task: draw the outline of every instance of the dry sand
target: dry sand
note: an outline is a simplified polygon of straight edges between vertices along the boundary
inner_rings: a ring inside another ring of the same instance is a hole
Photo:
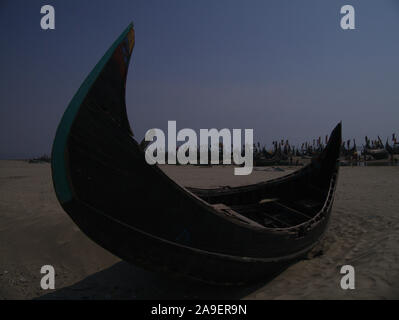
[[[246,287],[214,287],[182,279],[176,279],[148,272],[123,262],[88,239],[74,224],[63,211],[56,199],[52,185],[50,168],[49,164],[29,164],[23,161],[0,161],[0,299],[30,299],[34,298],[55,299],[111,299],[115,298],[128,299],[220,298],[225,299],[393,299],[399,298],[399,200],[397,195],[399,180],[399,167],[342,167],[330,225],[325,237],[319,246],[323,255],[296,263],[272,279]],[[211,168],[175,166],[165,166],[163,170],[183,185],[202,187],[215,187],[223,185],[238,185],[267,180],[290,172],[296,168],[284,167],[282,172],[271,168],[259,168],[248,177],[234,177],[232,167],[215,167]],[[48,291],[40,289],[40,267],[46,264],[54,265],[56,272],[56,289]],[[340,289],[340,267],[345,264],[354,265],[356,273],[356,290],[345,290]]]

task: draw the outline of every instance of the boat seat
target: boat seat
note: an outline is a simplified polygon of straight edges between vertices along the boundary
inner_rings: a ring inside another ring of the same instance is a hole
[[[237,219],[250,225],[264,228],[264,226],[246,217],[235,211],[230,207],[222,203],[218,203],[211,206],[218,211],[223,213],[229,216]]]
[[[308,215],[303,212],[297,210],[293,208],[279,202],[275,202],[275,204],[287,210],[292,213],[302,217],[306,219],[307,220],[312,218],[312,217]]]
[[[259,204],[264,204],[266,203],[275,202],[279,200],[278,198],[270,198],[268,199],[263,199],[259,201]]]

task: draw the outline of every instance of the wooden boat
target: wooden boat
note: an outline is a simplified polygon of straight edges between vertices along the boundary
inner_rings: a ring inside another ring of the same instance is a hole
[[[125,104],[125,84],[128,66],[134,43],[134,29],[130,25],[111,47],[89,75],[71,101],[58,127],[52,150],[52,177],[57,198],[65,211],[86,235],[103,247],[124,260],[151,270],[181,275],[213,283],[228,284],[245,283],[273,273],[306,255],[323,235],[328,223],[333,202],[338,172],[338,159],[341,143],[341,123],[336,126],[324,152],[309,165],[296,172],[278,179],[241,187],[216,189],[203,189],[185,188],[172,180],[158,167],[147,164],[143,150],[133,137],[127,118]]]
[[[378,141],[374,141],[372,146],[370,145],[370,141],[366,135],[365,140],[366,144],[363,148],[362,156],[370,156],[375,160],[379,160],[388,159],[389,155],[389,154],[381,140],[379,136],[378,137]]]
[[[384,148],[364,148],[363,154],[367,156],[372,156],[375,160],[379,160],[388,159],[389,155],[388,151]]]
[[[386,151],[391,155],[395,155],[399,154],[399,145],[398,143],[394,143],[391,147],[391,144],[390,146],[387,139],[385,146]]]
[[[350,140],[347,141],[347,147],[345,147],[345,143],[344,141],[341,147],[341,158],[346,160],[350,160],[357,156],[357,148],[356,143],[354,138],[353,142],[353,146],[351,149],[350,144]]]

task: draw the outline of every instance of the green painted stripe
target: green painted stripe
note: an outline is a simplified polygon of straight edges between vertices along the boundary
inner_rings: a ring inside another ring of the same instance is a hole
[[[68,138],[72,125],[81,105],[82,104],[90,89],[97,79],[103,69],[112,56],[115,50],[118,46],[125,38],[131,29],[133,29],[133,24],[131,23],[113,44],[97,64],[85,80],[69,104],[65,112],[57,129],[52,149],[52,158],[51,162],[53,183],[58,200],[62,204],[66,203],[72,200],[72,193],[67,176],[65,160],[65,155]]]

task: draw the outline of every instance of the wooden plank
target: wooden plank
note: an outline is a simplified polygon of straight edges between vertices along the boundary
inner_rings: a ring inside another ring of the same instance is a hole
[[[232,209],[232,208],[224,204],[220,203],[218,204],[212,205],[213,208],[226,214],[254,226],[262,227],[263,228],[264,226],[251,219],[248,218]]]
[[[275,204],[290,211],[307,219],[307,220],[312,218],[313,217],[309,216],[304,213],[287,206],[279,202],[274,202],[274,204]]]

